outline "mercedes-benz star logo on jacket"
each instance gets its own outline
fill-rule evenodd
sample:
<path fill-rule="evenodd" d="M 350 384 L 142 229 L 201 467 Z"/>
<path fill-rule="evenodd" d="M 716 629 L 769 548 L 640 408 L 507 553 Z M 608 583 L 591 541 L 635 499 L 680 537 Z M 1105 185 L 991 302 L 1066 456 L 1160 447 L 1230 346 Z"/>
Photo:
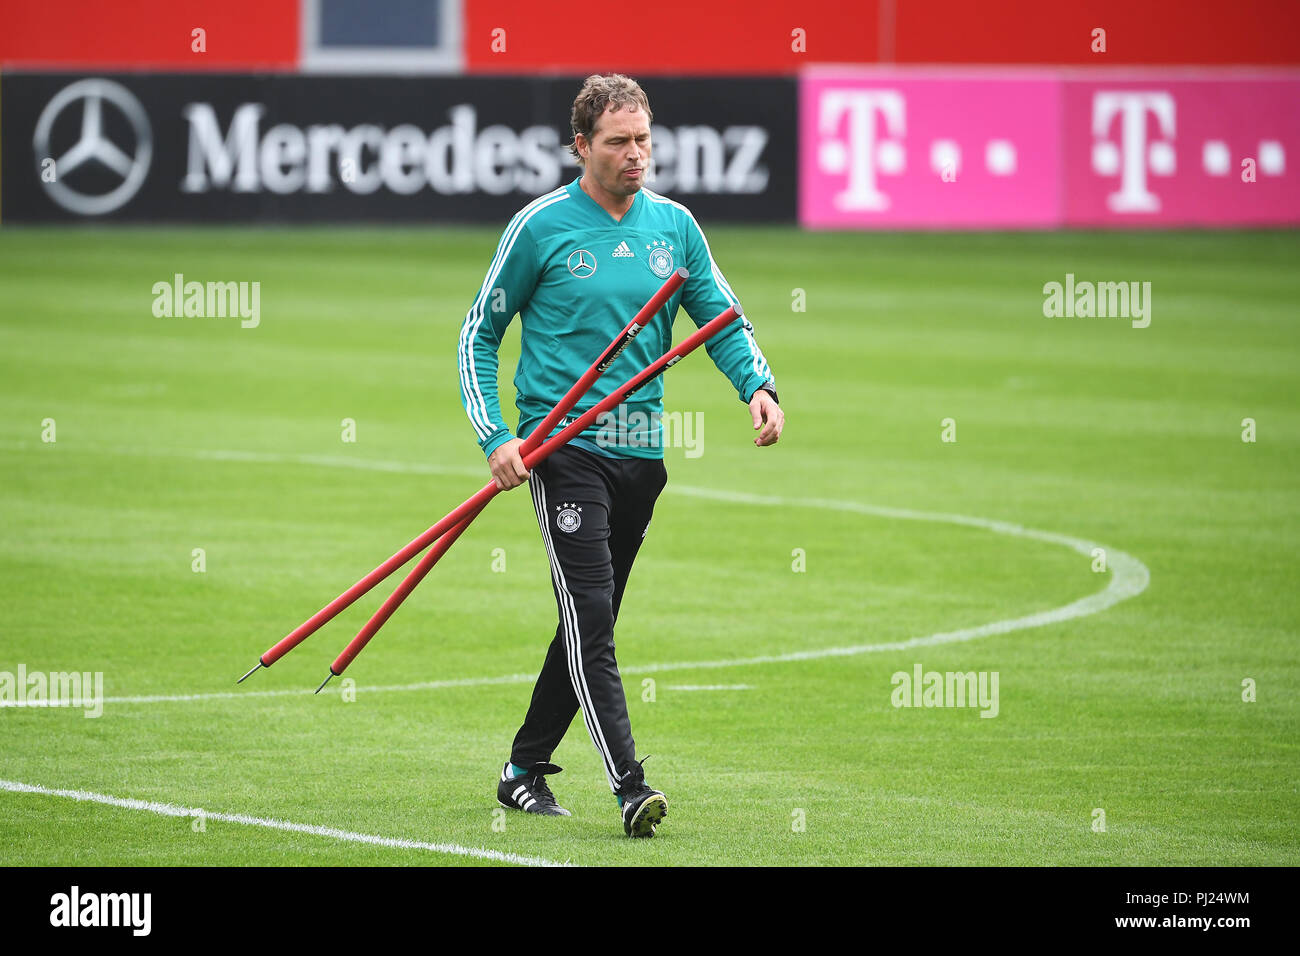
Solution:
<path fill-rule="evenodd" d="M 597 268 L 596 257 L 589 251 L 585 249 L 580 249 L 570 254 L 567 263 L 570 272 L 577 278 L 587 278 L 594 274 Z"/>

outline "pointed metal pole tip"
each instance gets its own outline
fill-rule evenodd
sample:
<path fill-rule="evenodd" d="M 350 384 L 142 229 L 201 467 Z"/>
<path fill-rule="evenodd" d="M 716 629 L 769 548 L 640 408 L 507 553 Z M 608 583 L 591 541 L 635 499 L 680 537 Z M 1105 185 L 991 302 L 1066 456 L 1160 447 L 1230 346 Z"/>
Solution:
<path fill-rule="evenodd" d="M 259 658 L 258 663 L 241 677 L 238 679 L 237 684 L 241 683 L 258 670 L 264 666 Z"/>
<path fill-rule="evenodd" d="M 314 693 L 318 694 L 321 692 L 329 681 L 334 675 L 332 669 L 325 679 L 320 685 Z"/>

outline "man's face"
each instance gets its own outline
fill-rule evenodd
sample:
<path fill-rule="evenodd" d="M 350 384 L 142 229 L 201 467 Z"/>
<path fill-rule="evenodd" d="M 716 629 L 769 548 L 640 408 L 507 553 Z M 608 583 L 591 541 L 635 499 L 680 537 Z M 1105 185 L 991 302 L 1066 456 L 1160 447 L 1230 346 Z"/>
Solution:
<path fill-rule="evenodd" d="M 586 162 L 586 170 L 605 191 L 617 196 L 632 196 L 644 185 L 651 154 L 650 128 L 646 113 L 638 108 L 616 111 L 608 110 L 600 116 L 595 124 L 591 138 L 579 137 L 579 150 Z"/>

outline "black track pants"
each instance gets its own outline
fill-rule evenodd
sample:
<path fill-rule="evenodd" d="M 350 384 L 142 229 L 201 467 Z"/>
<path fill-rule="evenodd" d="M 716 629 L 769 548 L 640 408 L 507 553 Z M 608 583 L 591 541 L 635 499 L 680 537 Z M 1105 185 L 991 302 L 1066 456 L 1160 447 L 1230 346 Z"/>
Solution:
<path fill-rule="evenodd" d="M 511 762 L 524 767 L 549 760 L 579 709 L 600 755 L 612 789 L 635 755 L 625 695 L 615 657 L 614 626 L 628 577 L 651 518 L 655 502 L 666 482 L 666 470 L 661 459 L 609 459 L 568 445 L 534 469 L 529 483 L 550 565 L 560 621 L 534 689 L 526 719 L 514 739 Z"/>

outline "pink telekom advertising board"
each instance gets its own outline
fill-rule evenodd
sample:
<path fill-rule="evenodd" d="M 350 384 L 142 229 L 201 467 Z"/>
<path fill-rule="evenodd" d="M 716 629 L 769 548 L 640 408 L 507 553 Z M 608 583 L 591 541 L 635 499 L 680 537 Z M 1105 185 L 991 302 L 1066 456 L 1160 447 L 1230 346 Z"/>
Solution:
<path fill-rule="evenodd" d="M 1056 71 L 960 70 L 853 70 L 821 68 L 803 74 L 800 93 L 800 222 L 814 228 L 1020 228 L 1275 224 L 1300 223 L 1300 177 L 1293 157 L 1300 157 L 1300 74 L 1232 74 L 1213 79 L 1168 71 L 1126 75 Z"/>
<path fill-rule="evenodd" d="M 912 72 L 812 70 L 800 80 L 800 223 L 815 227 L 966 226 L 1051 227 L 1059 223 L 1060 158 L 1058 154 L 1060 119 L 1059 81 L 1053 75 L 964 71 Z"/>
<path fill-rule="evenodd" d="M 1065 223 L 1080 226 L 1152 225 L 1272 225 L 1300 222 L 1300 79 L 1259 79 L 1241 75 L 1219 79 L 1169 79 L 1180 74 L 1155 74 L 1118 81 L 1067 80 L 1064 84 Z"/>

